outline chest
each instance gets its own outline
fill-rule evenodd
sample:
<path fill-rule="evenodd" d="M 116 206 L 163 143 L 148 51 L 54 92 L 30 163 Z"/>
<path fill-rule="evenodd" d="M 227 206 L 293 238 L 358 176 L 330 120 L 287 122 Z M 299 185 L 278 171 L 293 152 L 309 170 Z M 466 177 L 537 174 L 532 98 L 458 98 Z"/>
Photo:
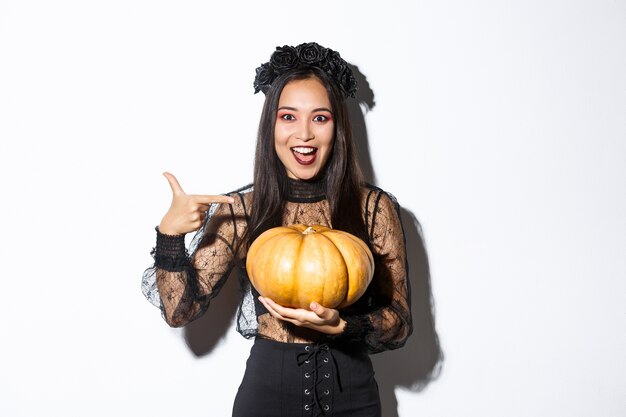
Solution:
<path fill-rule="evenodd" d="M 330 217 L 330 208 L 327 201 L 323 199 L 323 201 L 312 203 L 298 203 L 290 202 L 286 204 L 283 213 L 283 225 L 300 224 L 312 225 L 317 224 L 329 227 L 332 227 Z"/>

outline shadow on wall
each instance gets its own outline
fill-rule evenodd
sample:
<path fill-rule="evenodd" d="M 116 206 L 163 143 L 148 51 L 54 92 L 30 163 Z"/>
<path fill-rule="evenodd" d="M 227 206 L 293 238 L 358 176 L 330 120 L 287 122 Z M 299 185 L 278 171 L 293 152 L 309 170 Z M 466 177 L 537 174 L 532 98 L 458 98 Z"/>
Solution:
<path fill-rule="evenodd" d="M 443 363 L 443 354 L 435 328 L 434 309 L 430 280 L 429 266 L 420 223 L 410 211 L 401 208 L 401 218 L 405 234 L 406 241 L 407 257 L 409 265 L 409 279 L 412 293 L 411 305 L 413 324 L 413 333 L 403 348 L 396 350 L 382 353 L 372 356 L 372 360 L 378 381 L 384 417 L 398 417 L 397 400 L 394 389 L 398 387 L 417 392 L 422 391 L 431 381 L 436 379 L 440 374 Z"/>
<path fill-rule="evenodd" d="M 211 353 L 225 335 L 232 324 L 235 317 L 239 299 L 238 283 L 237 274 L 238 268 L 233 268 L 233 270 L 217 296 L 212 299 L 207 313 L 185 326 L 184 331 L 184 335 L 187 345 L 194 355 L 198 357 Z"/>
<path fill-rule="evenodd" d="M 412 300 L 411 305 L 414 330 L 412 335 L 402 349 L 378 354 L 372 356 L 385 417 L 398 417 L 395 388 L 398 387 L 418 392 L 439 376 L 443 362 L 443 355 L 435 328 L 434 309 L 431 287 L 429 265 L 421 225 L 414 215 L 408 210 L 401 208 L 401 218 L 405 233 L 410 285 L 412 290 Z M 210 309 L 215 314 L 206 314 L 185 327 L 185 340 L 191 351 L 197 356 L 202 356 L 211 352 L 229 329 L 235 316 L 239 297 L 237 288 L 238 282 L 236 277 L 230 276 L 218 296 L 212 300 Z M 355 100 L 347 100 L 353 127 L 357 149 L 357 153 L 366 181 L 376 186 L 376 180 L 371 160 L 364 114 L 375 106 L 374 95 L 365 77 L 356 66 L 351 66 L 359 87 Z M 237 267 L 231 275 L 237 273 Z"/>
<path fill-rule="evenodd" d="M 395 388 L 399 387 L 413 391 L 421 391 L 440 374 L 443 362 L 443 355 L 435 328 L 434 307 L 431 288 L 429 264 L 421 225 L 415 216 L 408 210 L 401 208 L 401 218 L 405 234 L 409 276 L 412 293 L 411 307 L 414 331 L 404 347 L 398 350 L 380 353 L 372 356 L 380 393 L 384 417 L 398 417 Z M 359 160 L 366 181 L 377 186 L 369 149 L 369 143 L 364 114 L 375 106 L 374 94 L 365 77 L 356 66 L 351 66 L 359 87 L 355 100 L 348 100 Z"/>

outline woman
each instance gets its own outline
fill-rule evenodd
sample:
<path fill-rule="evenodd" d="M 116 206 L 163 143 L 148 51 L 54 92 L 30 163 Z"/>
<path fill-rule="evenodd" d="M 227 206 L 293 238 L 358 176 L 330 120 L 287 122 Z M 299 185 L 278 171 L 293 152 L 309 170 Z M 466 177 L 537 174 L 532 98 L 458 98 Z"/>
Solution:
<path fill-rule="evenodd" d="M 389 194 L 362 181 L 345 100 L 356 92 L 356 83 L 349 67 L 337 52 L 314 43 L 277 47 L 270 60 L 256 69 L 255 92 L 263 91 L 266 96 L 258 133 L 253 184 L 224 196 L 194 196 L 185 194 L 173 175 L 165 173 L 173 192 L 172 204 L 157 229 L 157 243 L 153 253 L 155 264 L 144 273 L 143 290 L 147 298 L 161 308 L 165 320 L 172 326 L 183 326 L 203 314 L 212 298 L 216 296 L 233 267 L 239 267 L 242 294 L 237 315 L 237 330 L 245 337 L 255 339 L 233 410 L 233 416 L 380 416 L 380 401 L 369 354 L 402 347 L 411 332 L 410 297 L 404 239 L 396 200 Z M 268 228 L 296 223 L 319 224 L 353 233 L 368 244 L 375 258 L 375 275 L 365 294 L 353 305 L 341 311 L 312 303 L 309 310 L 287 308 L 259 295 L 251 285 L 245 270 L 245 256 L 252 241 Z M 189 253 L 185 250 L 184 235 L 196 230 Z"/>

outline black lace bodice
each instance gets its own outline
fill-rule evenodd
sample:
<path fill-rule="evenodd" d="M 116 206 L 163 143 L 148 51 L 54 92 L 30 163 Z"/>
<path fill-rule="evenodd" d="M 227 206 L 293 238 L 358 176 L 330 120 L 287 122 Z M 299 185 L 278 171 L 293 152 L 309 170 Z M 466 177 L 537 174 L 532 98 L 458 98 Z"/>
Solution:
<path fill-rule="evenodd" d="M 411 332 L 410 294 L 404 236 L 399 216 L 399 207 L 393 196 L 373 186 L 362 186 L 362 206 L 369 237 L 369 244 L 375 258 L 375 270 L 374 277 L 364 296 L 355 304 L 340 312 L 347 324 L 344 333 L 332 337 L 273 318 L 258 300 L 258 293 L 251 285 L 245 270 L 245 260 L 235 256 L 235 247 L 245 233 L 254 187 L 248 186 L 228 194 L 236 199 L 234 204 L 215 204 L 210 207 L 203 225 L 196 234 L 187 250 L 184 235 L 170 236 L 157 232 L 157 242 L 153 252 L 154 264 L 143 273 L 142 292 L 152 303 L 160 308 L 167 323 L 176 327 L 185 325 L 205 312 L 212 298 L 216 296 L 233 268 L 238 268 L 241 296 L 237 313 L 237 330 L 246 338 L 258 336 L 282 342 L 313 342 L 325 339 L 363 344 L 370 353 L 402 347 Z M 291 180 L 283 214 L 283 225 L 297 224 L 317 224 L 332 227 L 328 202 L 323 195 L 323 184 Z"/>

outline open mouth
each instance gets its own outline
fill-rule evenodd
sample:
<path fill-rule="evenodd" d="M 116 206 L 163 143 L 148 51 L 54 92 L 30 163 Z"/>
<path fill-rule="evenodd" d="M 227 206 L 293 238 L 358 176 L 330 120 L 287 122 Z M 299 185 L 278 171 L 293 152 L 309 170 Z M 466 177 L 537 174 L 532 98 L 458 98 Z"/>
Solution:
<path fill-rule="evenodd" d="M 304 165 L 310 165 L 315 161 L 318 148 L 313 147 L 303 146 L 293 147 L 292 146 L 291 150 L 294 157 L 299 164 Z"/>

